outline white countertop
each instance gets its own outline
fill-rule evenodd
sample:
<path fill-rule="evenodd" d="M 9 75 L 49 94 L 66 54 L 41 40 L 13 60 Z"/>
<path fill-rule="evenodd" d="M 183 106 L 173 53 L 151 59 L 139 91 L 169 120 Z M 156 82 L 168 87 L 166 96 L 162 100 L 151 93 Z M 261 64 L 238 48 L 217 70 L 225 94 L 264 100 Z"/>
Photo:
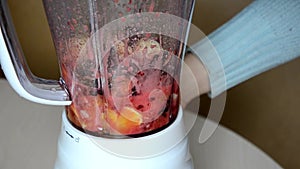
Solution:
<path fill-rule="evenodd" d="M 60 129 L 62 107 L 48 106 L 32 103 L 18 96 L 11 88 L 6 81 L 0 79 L 0 165 L 0 169 L 53 169 L 56 153 L 56 148 L 57 140 Z M 194 159 L 195 169 L 281 169 L 281 167 L 268 156 L 252 144 L 233 132 L 221 126 L 219 126 L 215 133 L 208 141 L 201 145 L 197 141 L 200 129 L 203 123 L 203 118 L 198 118 L 196 123 L 190 134 L 191 151 Z"/>

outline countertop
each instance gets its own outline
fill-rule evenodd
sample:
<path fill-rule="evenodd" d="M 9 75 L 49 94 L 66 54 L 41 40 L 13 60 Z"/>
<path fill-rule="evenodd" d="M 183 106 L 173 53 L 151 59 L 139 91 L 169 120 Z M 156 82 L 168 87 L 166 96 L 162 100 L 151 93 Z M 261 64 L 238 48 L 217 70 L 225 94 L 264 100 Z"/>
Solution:
<path fill-rule="evenodd" d="M 55 161 L 57 140 L 59 134 L 61 122 L 61 113 L 64 107 L 54 106 L 46 106 L 30 102 L 18 96 L 12 89 L 5 80 L 0 80 L 0 165 L 0 169 L 52 169 Z M 190 139 L 190 145 L 196 169 L 282 169 L 279 165 L 266 154 L 254 145 L 235 133 L 220 125 L 209 140 L 202 144 L 198 144 L 198 136 L 204 120 L 202 117 L 198 117 L 196 123 L 191 131 L 189 135 Z"/>

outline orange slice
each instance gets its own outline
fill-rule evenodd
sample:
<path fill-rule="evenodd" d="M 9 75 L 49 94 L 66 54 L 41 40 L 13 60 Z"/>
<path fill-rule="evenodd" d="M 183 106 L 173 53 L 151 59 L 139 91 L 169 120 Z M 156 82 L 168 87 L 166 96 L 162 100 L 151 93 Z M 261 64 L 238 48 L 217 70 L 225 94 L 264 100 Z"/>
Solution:
<path fill-rule="evenodd" d="M 142 116 L 138 112 L 133 109 L 128 107 L 124 107 L 121 111 L 120 114 L 113 110 L 109 109 L 107 112 L 107 119 L 106 119 L 109 125 L 115 130 L 122 134 L 127 135 L 132 134 L 136 134 L 137 131 L 139 126 L 142 122 Z"/>
<path fill-rule="evenodd" d="M 128 107 L 124 107 L 121 111 L 120 113 L 121 115 L 122 116 L 128 120 L 139 125 L 140 124 L 142 123 L 142 115 L 137 111 L 132 108 Z"/>

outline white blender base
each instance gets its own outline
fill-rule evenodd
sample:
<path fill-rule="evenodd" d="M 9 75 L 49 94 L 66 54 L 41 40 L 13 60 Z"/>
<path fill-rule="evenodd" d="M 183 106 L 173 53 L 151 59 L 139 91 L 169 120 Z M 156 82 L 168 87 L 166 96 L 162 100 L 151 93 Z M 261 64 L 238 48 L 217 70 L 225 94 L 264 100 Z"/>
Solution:
<path fill-rule="evenodd" d="M 192 159 L 189 150 L 188 140 L 183 122 L 183 114 L 180 108 L 177 119 L 167 128 L 157 133 L 145 137 L 124 139 L 112 139 L 90 136 L 74 128 L 67 119 L 65 111 L 63 114 L 62 119 L 62 126 L 60 136 L 58 142 L 58 153 L 54 169 L 133 169 L 194 169 Z"/>

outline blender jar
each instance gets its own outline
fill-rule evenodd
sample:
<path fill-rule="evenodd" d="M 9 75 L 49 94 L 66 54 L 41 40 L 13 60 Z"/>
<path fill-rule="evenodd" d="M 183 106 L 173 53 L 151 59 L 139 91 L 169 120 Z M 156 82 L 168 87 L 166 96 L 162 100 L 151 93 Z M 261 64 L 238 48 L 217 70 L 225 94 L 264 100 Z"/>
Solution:
<path fill-rule="evenodd" d="M 193 0 L 166 1 L 152 0 L 137 1 L 133 0 L 117 0 L 112 1 L 102 0 L 81 0 L 76 1 L 44 0 L 44 4 L 58 57 L 62 76 L 72 99 L 72 104 L 66 107 L 68 118 L 72 124 L 83 131 L 93 135 L 107 137 L 121 137 L 128 136 L 137 137 L 153 133 L 162 130 L 173 122 L 177 115 L 179 104 L 179 80 L 180 68 L 187 28 L 183 23 L 179 23 L 177 28 L 170 27 L 169 21 L 160 20 L 163 14 L 173 15 L 182 18 L 189 19 Z M 169 36 L 161 34 L 167 30 Z"/>

